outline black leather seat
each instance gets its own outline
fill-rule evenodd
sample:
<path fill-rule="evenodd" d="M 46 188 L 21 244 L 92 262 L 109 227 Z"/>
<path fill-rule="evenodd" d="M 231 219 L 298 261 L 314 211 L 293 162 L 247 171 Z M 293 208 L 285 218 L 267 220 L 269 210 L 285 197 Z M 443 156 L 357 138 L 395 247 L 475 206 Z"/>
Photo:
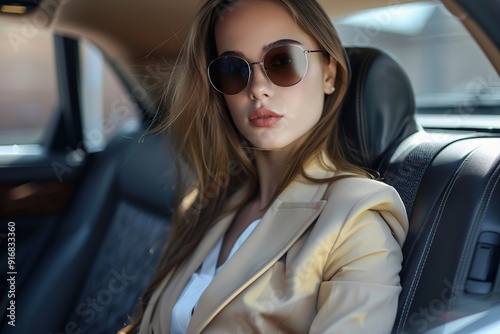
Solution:
<path fill-rule="evenodd" d="M 380 172 L 381 179 L 397 188 L 405 204 L 410 221 L 410 230 L 403 249 L 404 259 L 401 275 L 402 285 L 398 314 L 394 328 L 394 333 L 422 333 L 447 321 L 488 308 L 493 304 L 500 303 L 500 277 L 499 273 L 500 248 L 500 138 L 476 133 L 451 134 L 441 133 L 427 133 L 416 124 L 414 99 L 411 86 L 402 68 L 387 55 L 378 50 L 362 48 L 349 48 L 348 53 L 353 71 L 350 89 L 342 115 L 342 121 L 346 134 L 351 140 L 350 156 L 353 161 L 361 162 L 363 167 Z"/>
<path fill-rule="evenodd" d="M 144 128 L 125 129 L 98 155 L 90 155 L 86 165 L 86 174 L 70 209 L 64 217 L 63 226 L 53 238 L 50 246 L 33 272 L 32 278 L 16 296 L 16 315 L 19 320 L 14 327 L 4 325 L 1 333 L 115 333 L 127 320 L 127 316 L 138 302 L 139 295 L 149 281 L 158 261 L 167 238 L 173 200 L 174 160 L 175 156 L 160 135 L 144 135 Z"/>

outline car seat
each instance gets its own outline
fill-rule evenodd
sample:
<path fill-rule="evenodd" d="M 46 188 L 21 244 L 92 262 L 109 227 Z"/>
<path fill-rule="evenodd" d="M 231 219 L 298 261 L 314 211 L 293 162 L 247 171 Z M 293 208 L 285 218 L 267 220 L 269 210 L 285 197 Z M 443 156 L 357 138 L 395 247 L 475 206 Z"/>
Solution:
<path fill-rule="evenodd" d="M 360 163 L 366 168 L 378 172 L 382 180 L 396 188 L 405 204 L 410 223 L 409 233 L 403 248 L 404 260 L 401 275 L 402 290 L 393 333 L 421 333 L 454 319 L 486 309 L 492 305 L 500 303 L 500 278 L 498 274 L 500 255 L 500 137 L 482 133 L 426 132 L 415 122 L 415 104 L 411 85 L 403 69 L 394 59 L 381 51 L 369 48 L 347 48 L 352 70 L 351 83 L 341 116 L 342 126 L 352 145 L 348 155 L 352 161 Z"/>
<path fill-rule="evenodd" d="M 157 265 L 168 235 L 173 199 L 174 162 L 175 156 L 161 135 L 145 133 L 145 128 L 127 127 L 112 140 L 103 152 L 88 156 L 85 173 L 77 195 L 44 255 L 33 272 L 30 279 L 16 295 L 16 318 L 21 320 L 14 327 L 3 324 L 2 333 L 115 333 L 124 323 L 138 301 L 138 297 L 149 281 Z"/>

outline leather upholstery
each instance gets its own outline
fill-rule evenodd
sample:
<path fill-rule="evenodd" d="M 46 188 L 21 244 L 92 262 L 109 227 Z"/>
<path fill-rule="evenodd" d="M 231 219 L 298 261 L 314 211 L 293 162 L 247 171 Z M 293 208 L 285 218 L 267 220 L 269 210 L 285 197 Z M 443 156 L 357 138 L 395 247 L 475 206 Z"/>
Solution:
<path fill-rule="evenodd" d="M 78 333 L 115 333 L 123 326 L 156 267 L 168 234 L 173 196 L 173 157 L 162 137 L 154 134 L 144 135 L 144 128 L 126 129 L 111 141 L 103 152 L 88 157 L 83 181 L 70 209 L 63 218 L 62 227 L 53 237 L 42 258 L 34 269 L 30 280 L 16 295 L 16 315 L 19 320 L 15 327 L 3 325 L 2 333 Z"/>
<path fill-rule="evenodd" d="M 500 139 L 486 134 L 472 133 L 427 133 L 418 126 L 414 119 L 415 108 L 412 89 L 402 68 L 387 55 L 380 51 L 366 48 L 348 48 L 352 73 L 351 83 L 341 117 L 345 132 L 355 149 L 349 152 L 351 160 L 361 162 L 365 168 L 378 171 L 383 180 L 397 189 L 406 205 L 410 223 L 410 230 L 403 248 L 404 260 L 401 275 L 402 287 L 394 333 L 421 333 L 453 319 L 485 309 L 494 304 L 500 304 L 500 277 L 499 273 L 500 251 L 500 208 L 495 203 L 500 203 Z"/>
<path fill-rule="evenodd" d="M 491 304 L 500 304 L 498 277 L 500 256 L 500 209 L 496 203 L 500 203 L 500 138 L 470 138 L 453 141 L 436 154 L 420 183 L 410 221 L 410 231 L 403 249 L 404 259 L 401 275 L 403 290 L 400 296 L 399 314 L 394 329 L 398 333 L 419 333 L 459 317 L 489 308 Z"/>
<path fill-rule="evenodd" d="M 342 127 L 354 148 L 350 155 L 351 160 L 359 162 L 368 169 L 377 170 L 382 159 L 398 144 L 404 139 L 419 129 L 415 120 L 415 105 L 413 91 L 407 76 L 399 64 L 391 57 L 379 50 L 368 48 L 346 48 L 351 68 L 351 77 L 350 86 L 345 100 L 341 119 Z"/>

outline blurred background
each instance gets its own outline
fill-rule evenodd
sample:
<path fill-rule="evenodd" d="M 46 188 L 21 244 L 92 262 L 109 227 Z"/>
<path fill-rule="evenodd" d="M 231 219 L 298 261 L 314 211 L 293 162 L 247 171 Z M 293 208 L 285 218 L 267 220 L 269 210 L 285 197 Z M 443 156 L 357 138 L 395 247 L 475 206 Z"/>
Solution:
<path fill-rule="evenodd" d="M 499 77 L 482 52 L 456 18 L 452 16 L 440 4 L 432 2 L 408 3 L 359 12 L 349 16 L 331 18 L 346 46 L 361 46 L 378 47 L 390 53 L 399 60 L 409 75 L 415 91 L 420 121 L 424 126 L 432 127 L 467 127 L 500 128 L 500 82 Z M 26 21 L 22 26 L 0 25 L 0 145 L 41 144 L 51 119 L 58 109 L 58 95 L 53 34 L 52 29 L 39 29 L 31 22 Z M 91 152 L 101 149 L 112 135 L 123 123 L 136 119 L 139 115 L 135 101 L 101 51 L 89 41 L 83 39 L 80 43 L 81 70 L 83 97 L 83 121 L 86 145 Z M 151 74 L 143 83 L 143 90 L 161 89 L 165 75 L 160 68 L 152 66 L 146 70 Z M 137 97 L 141 92 L 133 92 Z"/>

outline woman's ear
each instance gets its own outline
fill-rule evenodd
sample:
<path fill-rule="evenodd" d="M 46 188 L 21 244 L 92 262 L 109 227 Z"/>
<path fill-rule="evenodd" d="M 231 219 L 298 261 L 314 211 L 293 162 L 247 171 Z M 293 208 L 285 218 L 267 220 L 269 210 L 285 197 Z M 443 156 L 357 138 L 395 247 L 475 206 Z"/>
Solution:
<path fill-rule="evenodd" d="M 335 83 L 337 68 L 337 61 L 330 55 L 328 63 L 325 63 L 324 80 L 324 93 L 328 95 L 332 94 L 335 90 Z"/>

